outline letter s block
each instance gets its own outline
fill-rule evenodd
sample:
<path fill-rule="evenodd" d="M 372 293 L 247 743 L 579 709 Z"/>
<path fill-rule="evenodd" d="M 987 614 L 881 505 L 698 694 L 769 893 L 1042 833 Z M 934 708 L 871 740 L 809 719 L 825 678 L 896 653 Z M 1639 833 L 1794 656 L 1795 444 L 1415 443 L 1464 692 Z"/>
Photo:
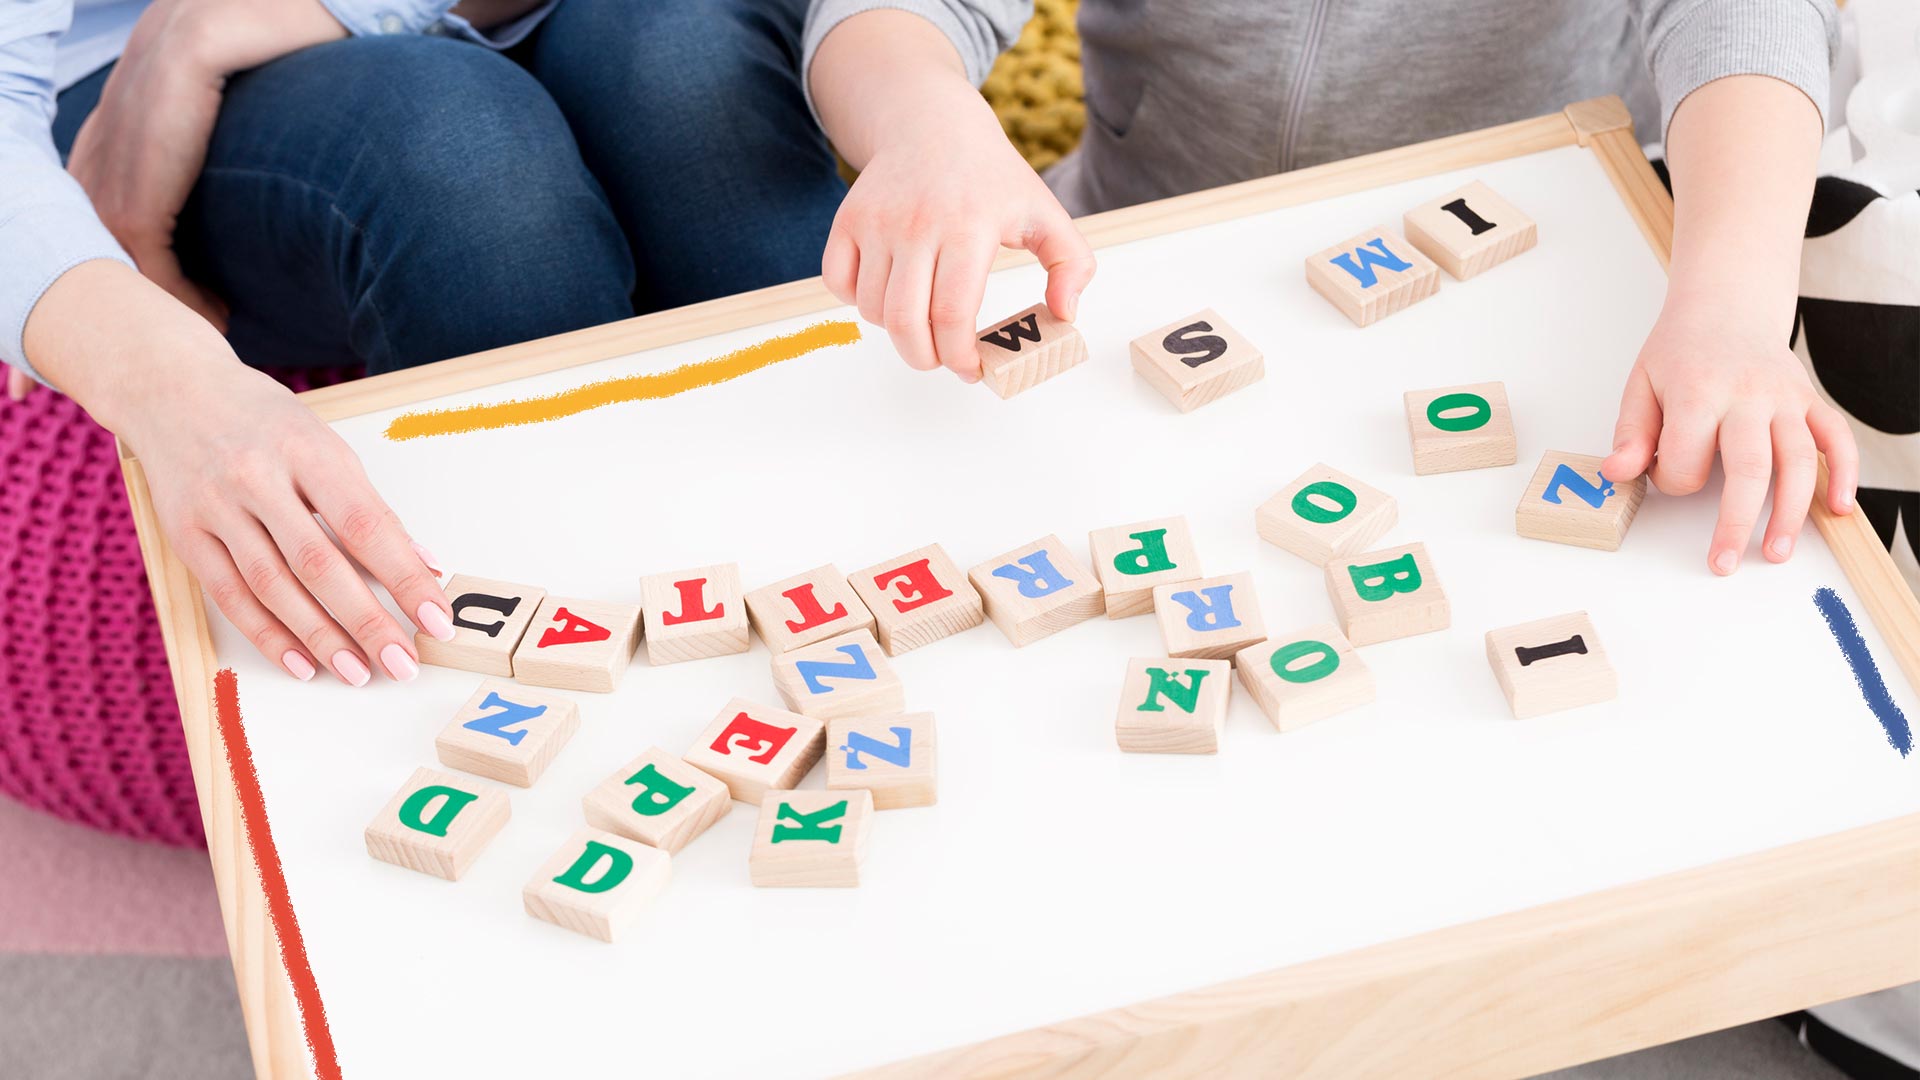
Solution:
<path fill-rule="evenodd" d="M 370 857 L 448 880 L 457 880 L 510 819 L 510 806 L 505 792 L 471 779 L 419 767 L 367 827 L 364 840 Z"/>
<path fill-rule="evenodd" d="M 1254 383 L 1264 376 L 1263 355 L 1210 308 L 1152 331 L 1131 341 L 1130 351 L 1135 372 L 1184 414 Z"/>
<path fill-rule="evenodd" d="M 1336 559 L 1325 566 L 1326 584 L 1339 622 L 1347 639 L 1356 647 L 1444 629 L 1450 625 L 1450 605 L 1423 543 L 1412 544 Z"/>

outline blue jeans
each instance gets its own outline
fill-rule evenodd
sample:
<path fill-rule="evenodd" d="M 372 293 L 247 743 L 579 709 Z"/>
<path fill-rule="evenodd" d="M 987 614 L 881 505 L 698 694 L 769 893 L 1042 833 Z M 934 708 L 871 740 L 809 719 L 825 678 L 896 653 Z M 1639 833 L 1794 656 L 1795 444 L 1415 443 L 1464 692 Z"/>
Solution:
<path fill-rule="evenodd" d="M 536 32 L 507 55 L 442 37 L 353 38 L 292 53 L 230 80 L 202 174 L 180 219 L 175 244 L 187 272 L 231 304 L 230 341 L 247 363 L 276 367 L 360 364 L 375 374 L 813 275 L 844 186 L 830 149 L 806 110 L 798 78 L 799 38 L 806 0 L 564 0 Z M 63 156 L 102 89 L 104 70 L 60 95 L 54 138 Z"/>

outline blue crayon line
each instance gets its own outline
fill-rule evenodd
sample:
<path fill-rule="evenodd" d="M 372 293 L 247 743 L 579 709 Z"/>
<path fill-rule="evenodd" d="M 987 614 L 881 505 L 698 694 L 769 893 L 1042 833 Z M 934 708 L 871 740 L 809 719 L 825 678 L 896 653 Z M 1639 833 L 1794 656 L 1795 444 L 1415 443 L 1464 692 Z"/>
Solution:
<path fill-rule="evenodd" d="M 1823 615 L 1852 671 L 1867 706 L 1884 729 L 1889 742 L 1904 758 L 1912 749 L 1912 739 L 1908 721 L 1890 693 L 1848 607 L 1832 588 L 1819 588 L 1812 599 Z"/>

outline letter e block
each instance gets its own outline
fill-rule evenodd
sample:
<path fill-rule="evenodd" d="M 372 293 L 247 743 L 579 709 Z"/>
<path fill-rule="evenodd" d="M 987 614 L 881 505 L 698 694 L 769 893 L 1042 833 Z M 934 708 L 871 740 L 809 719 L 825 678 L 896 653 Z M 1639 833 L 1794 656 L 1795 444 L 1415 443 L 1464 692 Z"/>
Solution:
<path fill-rule="evenodd" d="M 749 623 L 738 565 L 730 563 L 643 577 L 641 583 L 644 636 L 649 664 L 656 665 L 746 652 L 750 645 Z"/>
<path fill-rule="evenodd" d="M 799 783 L 821 756 L 824 736 L 823 721 L 737 698 L 729 701 L 684 757 L 686 763 L 724 782 L 735 799 L 756 804 L 769 789 L 791 789 Z"/>
<path fill-rule="evenodd" d="M 1153 592 L 1154 611 L 1170 658 L 1231 659 L 1241 650 L 1266 638 L 1264 623 L 1251 574 L 1244 572 L 1157 587 Z"/>
<path fill-rule="evenodd" d="M 1516 719 L 1527 719 L 1553 712 L 1614 699 L 1618 692 L 1617 675 L 1586 612 L 1576 612 L 1487 632 L 1485 640 L 1488 660 Z"/>
<path fill-rule="evenodd" d="M 1406 212 L 1402 221 L 1407 237 L 1414 247 L 1447 271 L 1454 279 L 1464 281 L 1536 246 L 1537 224 L 1481 182 L 1476 181 Z"/>
<path fill-rule="evenodd" d="M 549 596 L 545 598 L 513 657 L 515 679 L 531 685 L 573 690 L 607 693 L 615 689 L 634 656 L 640 637 L 640 607 L 633 605 Z"/>
<path fill-rule="evenodd" d="M 1249 646 L 1236 657 L 1240 681 L 1279 732 L 1290 732 L 1313 722 L 1376 700 L 1374 677 L 1346 637 L 1333 624 L 1321 624 Z"/>
<path fill-rule="evenodd" d="M 888 655 L 893 657 L 979 625 L 985 620 L 980 596 L 939 544 L 933 544 L 851 574 L 847 579 L 877 623 L 877 638 Z"/>
<path fill-rule="evenodd" d="M 1307 283 L 1361 328 L 1435 294 L 1439 285 L 1439 267 L 1404 239 L 1382 225 L 1308 257 L 1305 264 Z"/>
<path fill-rule="evenodd" d="M 590 825 L 672 854 L 678 852 L 731 811 L 732 796 L 728 783 L 656 747 L 651 748 L 602 782 L 583 799 L 584 816 Z M 722 742 L 731 751 L 733 744 Z"/>
<path fill-rule="evenodd" d="M 829 564 L 747 593 L 745 601 L 752 627 L 775 655 L 855 630 L 875 631 L 875 619 L 837 567 Z"/>
<path fill-rule="evenodd" d="M 932 712 L 886 717 L 837 718 L 827 722 L 826 785 L 830 791 L 864 790 L 871 791 L 875 810 L 935 805 L 937 800 L 936 735 Z"/>
<path fill-rule="evenodd" d="M 1058 536 L 1050 535 L 979 564 L 971 569 L 967 576 L 982 600 L 986 614 L 1014 646 L 1021 647 L 1105 612 L 1105 595 L 1094 573 L 1081 566 Z"/>
<path fill-rule="evenodd" d="M 1512 465 L 1517 459 L 1517 446 L 1510 408 L 1502 382 L 1409 391 L 1404 396 L 1415 473 L 1421 475 Z"/>
<path fill-rule="evenodd" d="M 440 642 L 424 632 L 415 633 L 415 647 L 421 663 L 504 677 L 513 676 L 513 653 L 546 595 L 543 589 L 457 574 L 448 579 L 443 589 L 451 607 L 455 633 L 451 641 Z"/>
<path fill-rule="evenodd" d="M 1153 590 L 1160 585 L 1196 580 L 1204 576 L 1185 517 L 1171 517 L 1093 531 L 1089 538 L 1094 567 L 1104 591 L 1108 619 L 1116 619 L 1145 614 L 1153 609 Z"/>
<path fill-rule="evenodd" d="M 1357 647 L 1448 628 L 1450 624 L 1450 605 L 1423 543 L 1416 543 L 1334 560 L 1325 566 L 1327 589 L 1346 638 Z"/>
<path fill-rule="evenodd" d="M 449 774 L 419 767 L 364 831 L 368 853 L 375 859 L 448 880 L 458 880 L 510 819 L 510 806 L 505 792 Z"/>
<path fill-rule="evenodd" d="M 1159 328 L 1131 341 L 1131 357 L 1136 372 L 1183 414 L 1249 385 L 1265 376 L 1263 355 L 1210 308 L 1191 316 Z"/>
<path fill-rule="evenodd" d="M 577 705 L 568 698 L 503 681 L 487 680 L 477 689 L 435 739 L 437 757 L 445 766 L 524 788 L 532 786 L 580 726 Z"/>
<path fill-rule="evenodd" d="M 795 712 L 822 720 L 845 716 L 884 715 L 905 711 L 904 687 L 871 633 L 860 630 L 773 657 L 772 676 L 782 700 Z"/>
<path fill-rule="evenodd" d="M 1042 302 L 1010 318 L 982 329 L 977 336 L 977 351 L 981 367 L 982 381 L 1003 399 L 1019 394 L 1087 360 L 1087 349 L 1080 331 L 1071 324 L 1056 319 Z"/>
<path fill-rule="evenodd" d="M 857 887 L 875 806 L 870 791 L 810 791 L 770 792 L 763 800 L 748 864 L 753 885 L 761 887 Z"/>
<path fill-rule="evenodd" d="M 1122 688 L 1116 723 L 1116 740 L 1121 750 L 1130 752 L 1199 754 L 1217 753 L 1231 694 L 1232 667 L 1228 660 L 1164 659 L 1130 659 Z"/>
<path fill-rule="evenodd" d="M 523 889 L 523 905 L 529 915 L 610 944 L 617 940 L 665 889 L 671 880 L 671 857 L 665 852 L 601 830 L 589 828 L 576 831 L 560 849 L 539 868 Z"/>
<path fill-rule="evenodd" d="M 1599 471 L 1604 458 L 1549 450 L 1543 457 L 1516 509 L 1516 530 L 1519 536 L 1608 551 L 1618 550 L 1646 494 L 1647 481 L 1644 475 L 1622 484 L 1608 479 Z"/>
<path fill-rule="evenodd" d="M 1339 556 L 1363 550 L 1384 535 L 1397 521 L 1397 503 L 1390 496 L 1324 464 L 1318 462 L 1255 510 L 1256 530 L 1264 540 L 1320 567 Z"/>

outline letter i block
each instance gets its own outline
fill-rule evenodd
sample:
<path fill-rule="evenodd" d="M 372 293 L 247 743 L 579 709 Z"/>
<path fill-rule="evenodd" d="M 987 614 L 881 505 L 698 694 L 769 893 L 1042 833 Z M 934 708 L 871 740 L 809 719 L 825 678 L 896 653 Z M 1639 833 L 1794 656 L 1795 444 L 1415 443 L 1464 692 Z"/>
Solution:
<path fill-rule="evenodd" d="M 935 805 L 937 800 L 936 735 L 932 712 L 888 717 L 837 718 L 828 722 L 826 786 L 830 791 L 862 790 L 871 791 L 875 810 Z"/>
<path fill-rule="evenodd" d="M 1280 732 L 1290 732 L 1313 722 L 1375 700 L 1376 692 L 1372 674 L 1346 637 L 1333 624 L 1321 624 L 1249 646 L 1236 657 L 1240 682 Z"/>
<path fill-rule="evenodd" d="M 1435 294 L 1439 285 L 1439 267 L 1408 242 L 1384 226 L 1360 234 L 1306 258 L 1305 267 L 1307 282 L 1361 328 Z"/>
<path fill-rule="evenodd" d="M 415 644 L 421 663 L 504 677 L 512 676 L 514 651 L 546 595 L 543 589 L 456 574 L 445 583 L 444 592 L 451 606 L 455 633 L 450 641 L 442 642 L 423 632 L 416 632 Z"/>
<path fill-rule="evenodd" d="M 1408 241 L 1457 280 L 1463 281 L 1536 246 L 1537 224 L 1482 183 L 1476 181 L 1404 213 L 1403 223 Z"/>
<path fill-rule="evenodd" d="M 1116 719 L 1116 740 L 1121 750 L 1130 752 L 1203 754 L 1217 753 L 1231 694 L 1232 667 L 1228 660 L 1188 659 L 1136 659 L 1129 660 Z"/>
<path fill-rule="evenodd" d="M 1488 660 L 1516 719 L 1527 719 L 1553 712 L 1614 699 L 1618 692 L 1617 676 L 1586 612 L 1576 612 L 1488 632 L 1485 639 Z"/>
<path fill-rule="evenodd" d="M 1088 354 L 1084 339 L 1077 328 L 1054 317 L 1043 302 L 980 331 L 977 337 L 977 351 L 981 367 L 982 381 L 1003 399 L 1019 394 L 1084 362 Z"/>
<path fill-rule="evenodd" d="M 604 693 L 614 691 L 637 649 L 640 635 L 640 607 L 632 605 L 587 600 L 546 597 L 513 657 L 515 678 L 530 685 Z"/>
<path fill-rule="evenodd" d="M 457 880 L 508 822 L 511 808 L 505 793 L 450 774 L 419 768 L 366 829 L 364 843 L 373 858 L 448 880 Z"/>
<path fill-rule="evenodd" d="M 439 761 L 446 766 L 524 788 L 532 786 L 580 726 L 577 704 L 567 698 L 502 681 L 486 680 L 438 735 L 435 744 Z"/>
<path fill-rule="evenodd" d="M 750 631 L 738 565 L 730 563 L 641 578 L 644 636 L 649 664 L 656 665 L 746 652 L 750 645 Z"/>
<path fill-rule="evenodd" d="M 1415 473 L 1422 475 L 1512 465 L 1517 459 L 1517 446 L 1510 408 L 1503 383 L 1487 383 L 1405 392 L 1404 399 Z"/>
<path fill-rule="evenodd" d="M 872 614 L 837 568 L 830 564 L 747 593 L 745 601 L 753 629 L 776 655 L 838 635 L 862 629 L 873 632 L 876 624 Z"/>
<path fill-rule="evenodd" d="M 1397 521 L 1397 503 L 1390 496 L 1324 464 L 1317 463 L 1255 510 L 1256 530 L 1263 539 L 1319 567 L 1340 556 L 1363 550 L 1384 535 Z"/>
<path fill-rule="evenodd" d="M 1136 373 L 1184 414 L 1262 379 L 1265 367 L 1261 353 L 1209 308 L 1194 315 L 1157 329 L 1131 341 L 1131 356 Z"/>
<path fill-rule="evenodd" d="M 763 801 L 748 864 L 753 885 L 761 887 L 858 887 L 874 806 L 872 795 L 866 790 L 770 792 Z"/>
<path fill-rule="evenodd" d="M 735 698 L 728 702 L 684 757 L 685 762 L 725 783 L 734 799 L 755 804 L 770 790 L 793 789 L 821 757 L 825 727 L 821 720 Z"/>
<path fill-rule="evenodd" d="M 656 747 L 651 748 L 601 783 L 583 798 L 583 814 L 590 825 L 672 854 L 678 852 L 731 811 L 732 795 L 726 782 Z M 792 764 L 782 768 L 782 777 L 789 785 L 806 772 L 797 756 Z M 733 744 L 724 741 L 720 744 L 730 753 Z"/>
<path fill-rule="evenodd" d="M 941 546 L 936 543 L 854 573 L 847 580 L 876 620 L 878 640 L 889 656 L 895 656 L 982 624 L 984 617 L 981 598 Z"/>
<path fill-rule="evenodd" d="M 972 567 L 967 576 L 982 599 L 986 615 L 1015 647 L 1021 647 L 1105 612 L 1105 594 L 1094 574 L 1081 566 L 1058 536 L 1050 535 Z"/>
<path fill-rule="evenodd" d="M 1153 591 L 1154 611 L 1170 657 L 1230 660 L 1242 650 L 1265 639 L 1264 622 L 1251 574 L 1245 572 L 1158 587 Z"/>
<path fill-rule="evenodd" d="M 1549 450 L 1543 457 L 1521 499 L 1516 511 L 1516 529 L 1519 536 L 1608 551 L 1618 550 L 1645 496 L 1647 481 L 1644 475 L 1624 484 L 1607 479 L 1600 470 L 1603 458 Z"/>
<path fill-rule="evenodd" d="M 637 921 L 648 905 L 664 891 L 671 880 L 671 857 L 665 852 L 594 828 L 577 830 L 559 850 L 541 866 L 523 889 L 523 905 L 529 915 L 605 942 L 614 942 Z"/>
<path fill-rule="evenodd" d="M 1153 609 L 1153 590 L 1162 585 L 1196 580 L 1204 576 L 1185 517 L 1173 517 L 1092 531 L 1089 538 L 1094 567 L 1104 591 L 1107 618 L 1116 619 L 1145 614 Z"/>
<path fill-rule="evenodd" d="M 905 711 L 904 687 L 871 633 L 861 630 L 773 657 L 772 676 L 782 700 L 795 712 L 821 720 L 850 716 L 886 715 Z"/>
<path fill-rule="evenodd" d="M 1444 629 L 1450 625 L 1450 605 L 1423 543 L 1416 543 L 1335 560 L 1324 567 L 1328 591 L 1345 636 L 1356 647 Z"/>

